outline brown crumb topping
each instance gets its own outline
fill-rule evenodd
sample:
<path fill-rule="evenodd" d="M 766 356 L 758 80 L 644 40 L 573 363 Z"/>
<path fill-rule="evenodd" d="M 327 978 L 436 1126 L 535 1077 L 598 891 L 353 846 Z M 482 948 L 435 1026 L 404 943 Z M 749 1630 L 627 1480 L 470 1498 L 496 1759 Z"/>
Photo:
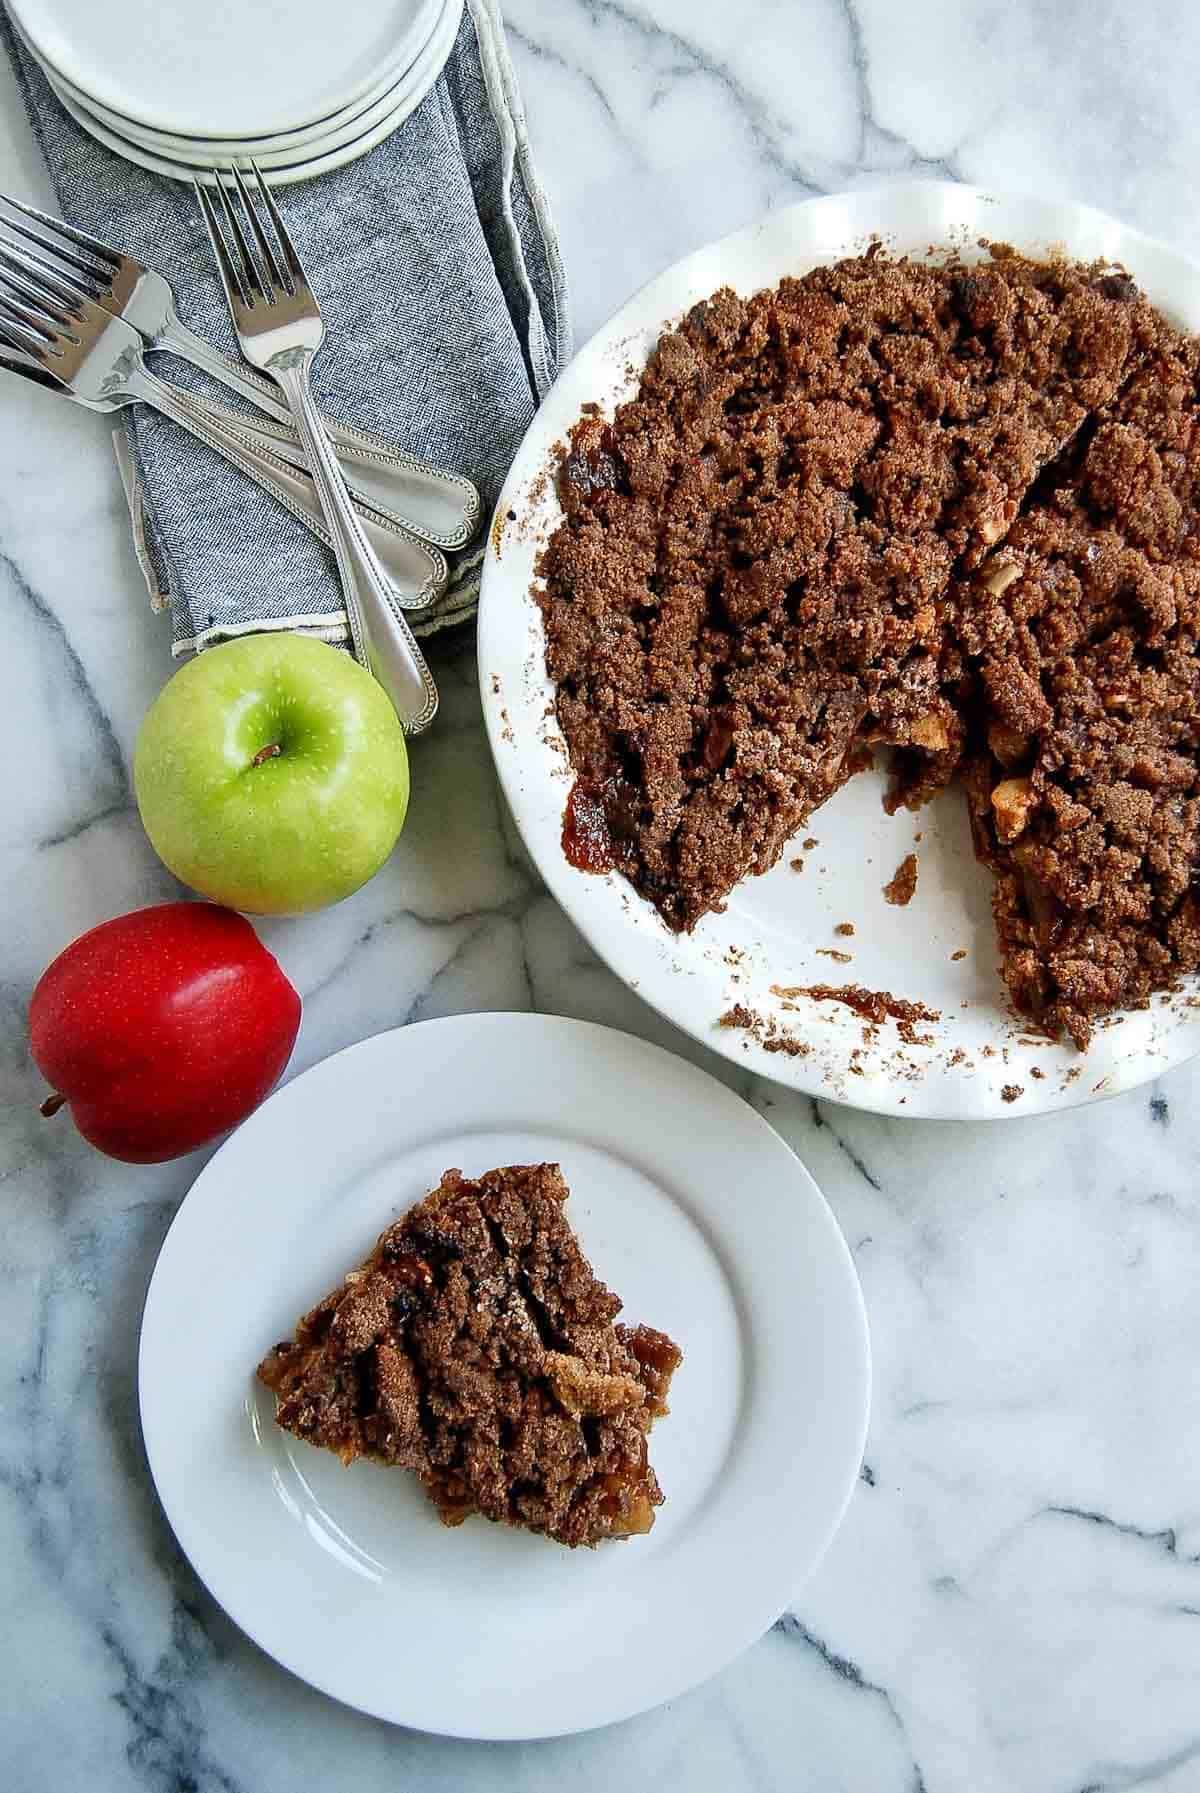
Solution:
<path fill-rule="evenodd" d="M 912 899 L 916 891 L 918 879 L 918 856 L 911 852 L 899 865 L 893 877 L 883 888 L 883 895 L 888 903 L 897 906 L 906 906 Z"/>
<path fill-rule="evenodd" d="M 782 1029 L 774 1017 L 764 1017 L 744 1004 L 734 1005 L 719 1017 L 718 1025 L 724 1029 L 735 1029 L 745 1032 L 759 1042 L 767 1053 L 779 1053 L 795 1058 L 808 1057 L 811 1046 Z"/>
<path fill-rule="evenodd" d="M 384 1232 L 366 1263 L 297 1323 L 295 1339 L 278 1344 L 259 1365 L 258 1376 L 276 1395 L 276 1423 L 307 1442 L 335 1451 L 347 1465 L 359 1456 L 414 1471 L 446 1524 L 456 1525 L 473 1513 L 531 1530 L 572 1546 L 647 1532 L 663 1497 L 647 1455 L 647 1436 L 655 1419 L 667 1413 L 666 1394 L 682 1353 L 661 1331 L 616 1323 L 621 1303 L 594 1275 L 562 1211 L 569 1191 L 556 1164 L 497 1169 L 474 1182 L 448 1170 L 439 1188 Z"/>
<path fill-rule="evenodd" d="M 765 871 L 828 797 L 884 747 L 892 753 L 890 808 L 918 806 L 956 777 L 966 786 L 978 852 L 996 875 L 995 913 L 1006 981 L 1017 1008 L 1085 1045 L 1095 1016 L 1138 1004 L 1200 964 L 1200 931 L 1193 893 L 1197 813 L 1197 349 L 1148 306 L 1124 272 L 1063 262 L 1039 264 L 997 248 L 983 266 L 931 266 L 866 254 L 744 300 L 723 289 L 661 338 L 637 392 L 609 424 L 593 411 L 574 430 L 559 475 L 564 518 L 542 557 L 546 653 L 571 762 L 603 814 L 612 861 L 675 929 L 689 929 L 744 876 Z"/>
<path fill-rule="evenodd" d="M 791 1001 L 800 996 L 841 1003 L 866 1020 L 878 1024 L 890 1018 L 906 1024 L 919 1021 L 935 1022 L 941 1019 L 941 1013 L 921 1003 L 898 998 L 888 991 L 873 991 L 858 985 L 830 986 L 823 983 L 809 986 L 771 986 L 772 994 Z"/>

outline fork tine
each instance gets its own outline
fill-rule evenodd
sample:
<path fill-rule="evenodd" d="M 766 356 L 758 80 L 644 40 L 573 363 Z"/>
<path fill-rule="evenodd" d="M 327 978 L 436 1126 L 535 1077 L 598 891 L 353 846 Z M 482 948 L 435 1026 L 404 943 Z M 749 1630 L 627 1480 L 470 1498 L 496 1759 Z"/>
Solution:
<path fill-rule="evenodd" d="M 70 390 L 54 370 L 37 362 L 31 354 L 5 343 L 0 336 L 0 370 L 47 390 L 69 396 Z"/>
<path fill-rule="evenodd" d="M 37 314 L 53 328 L 53 333 L 57 335 L 60 330 L 71 336 L 70 325 L 77 320 L 73 307 L 60 306 L 41 284 L 28 278 L 26 274 L 0 262 L 0 289 L 5 289 L 13 301 L 19 301 L 25 310 Z"/>
<path fill-rule="evenodd" d="M 276 204 L 273 194 L 256 161 L 251 158 L 251 167 L 256 179 L 259 192 L 267 209 L 291 274 L 294 280 L 307 288 L 310 284 L 293 242 Z"/>
<path fill-rule="evenodd" d="M 0 259 L 19 271 L 31 274 L 61 301 L 68 305 L 76 304 L 82 299 L 95 296 L 94 289 L 86 288 L 77 276 L 47 261 L 19 242 L 12 242 L 5 233 L 7 221 L 0 217 Z"/>
<path fill-rule="evenodd" d="M 53 353 L 42 342 L 35 348 L 21 338 L 18 325 L 9 322 L 0 312 L 0 365 L 8 371 L 19 373 L 31 378 L 41 378 L 47 382 L 61 383 L 57 375 L 50 370 L 48 359 Z"/>
<path fill-rule="evenodd" d="M 88 250 L 103 262 L 118 266 L 122 255 L 99 239 L 75 225 L 46 213 L 26 202 L 18 200 L 7 194 L 0 194 L 5 204 L 42 225 L 54 236 L 65 238 L 78 247 Z"/>
<path fill-rule="evenodd" d="M 104 289 L 111 286 L 114 270 L 119 264 L 119 257 L 96 239 L 77 229 L 1 192 L 0 199 L 4 205 L 42 225 L 42 230 L 35 230 L 13 219 L 4 219 L 6 226 L 43 249 L 48 249 Z M 85 248 L 93 258 L 90 262 L 77 252 Z"/>
<path fill-rule="evenodd" d="M 275 286 L 284 291 L 291 292 L 291 282 L 281 267 L 273 245 L 263 227 L 260 216 L 240 171 L 235 163 L 232 169 L 233 178 L 244 210 L 248 218 L 264 265 Z"/>
<path fill-rule="evenodd" d="M 10 321 L 2 308 L 4 302 L 0 299 L 0 343 L 12 351 L 36 357 L 45 351 L 45 344 L 39 342 L 38 350 L 31 349 L 27 341 L 23 339 L 18 324 Z"/>
<path fill-rule="evenodd" d="M 0 290 L 0 317 L 8 340 L 44 361 L 49 356 L 61 358 L 62 353 L 53 334 L 32 313 L 28 313 L 20 301 Z"/>
<path fill-rule="evenodd" d="M 28 372 L 35 366 L 40 366 L 29 349 L 19 341 L 14 331 L 10 335 L 10 326 L 0 317 L 0 364 L 6 371 Z"/>
<path fill-rule="evenodd" d="M 229 309 L 235 323 L 238 306 L 250 306 L 253 302 L 245 293 L 238 273 L 229 254 L 215 209 L 208 193 L 198 180 L 193 180 L 193 189 L 203 217 Z"/>
<path fill-rule="evenodd" d="M 225 217 L 234 241 L 235 249 L 240 258 L 242 271 L 242 288 L 248 305 L 253 306 L 256 302 L 255 293 L 266 303 L 271 303 L 271 297 L 262 273 L 254 259 L 234 207 L 223 171 L 216 169 L 214 173 Z"/>

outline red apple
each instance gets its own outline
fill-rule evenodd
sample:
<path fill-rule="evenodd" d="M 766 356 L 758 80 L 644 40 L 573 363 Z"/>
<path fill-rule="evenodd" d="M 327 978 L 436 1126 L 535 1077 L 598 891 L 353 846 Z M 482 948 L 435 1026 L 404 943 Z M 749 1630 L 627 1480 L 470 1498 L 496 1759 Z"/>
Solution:
<path fill-rule="evenodd" d="M 185 1154 L 234 1127 L 264 1099 L 287 1064 L 298 1031 L 302 1001 L 243 916 L 211 904 L 178 902 L 144 909 L 101 924 L 72 942 L 44 972 L 33 993 L 29 1020 L 32 1057 L 55 1091 L 42 1108 L 48 1116 L 66 1103 L 83 1138 L 111 1157 L 133 1163 L 159 1162 Z"/>

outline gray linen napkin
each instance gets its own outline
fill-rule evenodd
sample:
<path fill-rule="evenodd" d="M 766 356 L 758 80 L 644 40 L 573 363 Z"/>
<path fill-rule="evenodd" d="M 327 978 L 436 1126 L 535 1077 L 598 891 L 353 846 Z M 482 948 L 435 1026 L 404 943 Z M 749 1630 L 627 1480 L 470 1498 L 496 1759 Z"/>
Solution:
<path fill-rule="evenodd" d="M 317 398 L 327 413 L 387 437 L 399 446 L 476 480 L 489 513 L 522 435 L 570 348 L 565 288 L 557 241 L 532 163 L 523 114 L 496 0 L 468 0 L 456 45 L 434 89 L 396 133 L 356 163 L 279 192 L 280 203 L 324 312 L 328 336 L 313 368 Z M 139 405 L 122 413 L 127 433 L 119 451 L 139 554 L 157 608 L 169 608 L 176 654 L 255 629 L 298 627 L 332 641 L 348 635 L 331 555 L 273 500 L 172 424 Z M 0 10 L 0 27 L 65 216 L 168 275 L 184 321 L 234 354 L 237 349 L 191 188 L 129 164 L 96 142 L 69 117 Z M 424 634 L 469 618 L 476 604 L 482 546 L 478 541 L 454 559 L 448 594 L 415 625 Z M 156 368 L 179 384 L 237 401 L 176 358 L 155 357 Z"/>

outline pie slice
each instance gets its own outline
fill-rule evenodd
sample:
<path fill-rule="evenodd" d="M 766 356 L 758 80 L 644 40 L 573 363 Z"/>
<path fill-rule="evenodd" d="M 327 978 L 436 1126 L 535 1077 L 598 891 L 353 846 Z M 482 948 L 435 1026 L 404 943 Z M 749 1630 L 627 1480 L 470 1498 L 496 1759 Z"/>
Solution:
<path fill-rule="evenodd" d="M 557 1164 L 497 1168 L 474 1182 L 449 1169 L 438 1188 L 382 1234 L 368 1260 L 298 1322 L 295 1339 L 276 1345 L 258 1367 L 259 1378 L 276 1395 L 276 1422 L 299 1438 L 335 1452 L 346 1465 L 359 1456 L 413 1471 L 449 1526 L 477 1513 L 576 1546 L 648 1532 L 663 1496 L 646 1451 L 652 1422 L 667 1413 L 666 1392 L 683 1354 L 664 1333 L 614 1323 L 622 1304 L 594 1275 L 562 1211 L 569 1192 Z"/>

